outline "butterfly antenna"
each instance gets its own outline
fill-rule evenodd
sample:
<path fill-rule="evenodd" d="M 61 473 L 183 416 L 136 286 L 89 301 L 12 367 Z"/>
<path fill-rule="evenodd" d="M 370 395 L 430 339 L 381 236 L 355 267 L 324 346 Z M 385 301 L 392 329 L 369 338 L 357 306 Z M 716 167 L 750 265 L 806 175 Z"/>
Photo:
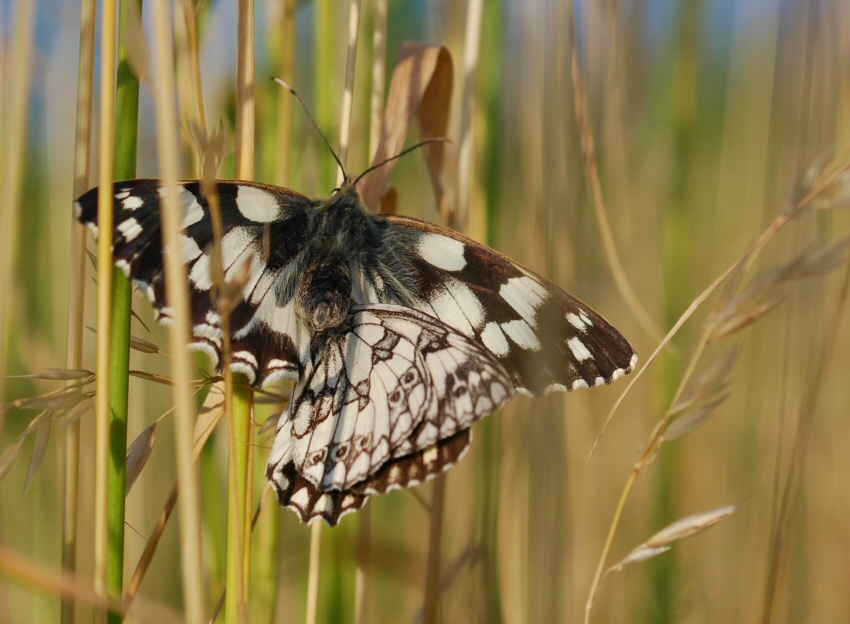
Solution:
<path fill-rule="evenodd" d="M 274 77 L 273 80 L 288 90 L 296 99 L 304 111 L 310 121 L 328 148 L 342 171 L 344 180 L 348 179 L 345 169 L 340 159 L 324 134 L 311 114 L 308 108 L 300 96 L 295 90 L 294 88 L 281 78 Z"/>
<path fill-rule="evenodd" d="M 353 183 L 353 187 L 366 175 L 374 170 L 379 168 L 392 161 L 398 159 L 407 154 L 428 144 L 440 142 L 451 142 L 449 138 L 443 137 L 433 138 L 424 140 L 381 162 L 370 167 L 360 174 Z"/>

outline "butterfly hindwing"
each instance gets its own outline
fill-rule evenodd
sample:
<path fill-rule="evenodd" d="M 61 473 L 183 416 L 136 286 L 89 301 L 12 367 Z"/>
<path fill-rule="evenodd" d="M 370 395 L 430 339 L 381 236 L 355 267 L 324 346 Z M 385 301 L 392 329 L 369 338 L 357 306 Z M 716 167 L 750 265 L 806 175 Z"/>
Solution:
<path fill-rule="evenodd" d="M 470 429 L 466 429 L 416 452 L 389 460 L 367 479 L 348 490 L 322 490 L 299 473 L 291 456 L 291 450 L 283 456 L 271 455 L 267 470 L 267 477 L 275 489 L 279 503 L 297 513 L 302 522 L 308 523 L 321 518 L 334 527 L 344 515 L 358 510 L 364 506 L 370 495 L 381 495 L 393 490 L 413 487 L 443 473 L 463 458 L 468 449 L 472 434 Z"/>
<path fill-rule="evenodd" d="M 222 181 L 216 184 L 223 224 L 222 261 L 226 281 L 244 280 L 245 287 L 231 314 L 233 369 L 244 373 L 258 387 L 277 377 L 295 378 L 299 375 L 312 334 L 294 312 L 291 292 L 280 292 L 280 278 L 292 265 L 308 240 L 308 212 L 312 200 L 289 190 L 255 183 Z M 166 297 L 159 209 L 164 191 L 158 180 L 139 179 L 114 184 L 114 219 L 113 244 L 115 263 L 151 301 L 161 320 L 169 320 L 171 313 Z M 209 205 L 197 181 L 180 183 L 175 189 L 183 212 L 182 254 L 189 278 L 193 347 L 206 351 L 217 364 L 221 356 L 222 338 L 220 319 L 211 297 L 212 280 L 211 257 L 214 239 Z M 97 189 L 82 195 L 76 203 L 77 217 L 97 233 Z"/>
<path fill-rule="evenodd" d="M 636 362 L 634 350 L 618 331 L 593 310 L 558 287 L 499 253 L 449 229 L 408 217 L 388 216 L 384 246 L 378 266 L 366 266 L 361 271 L 362 291 L 367 299 L 394 303 L 399 301 L 399 290 L 403 291 L 407 304 L 431 315 L 480 344 L 496 356 L 511 376 L 517 390 L 540 394 L 554 389 L 567 390 L 609 383 L 630 371 Z M 380 266 L 397 266 L 395 272 L 403 277 L 400 287 L 390 288 L 380 273 Z"/>
<path fill-rule="evenodd" d="M 356 489 L 390 461 L 416 453 L 469 428 L 472 423 L 505 404 L 514 395 L 511 381 L 495 357 L 471 340 L 425 314 L 395 305 L 355 306 L 345 323 L 333 332 L 315 336 L 305 374 L 295 388 L 287 414 L 280 421 L 270 464 L 280 462 L 282 457 L 290 455 L 299 474 L 323 491 Z"/>

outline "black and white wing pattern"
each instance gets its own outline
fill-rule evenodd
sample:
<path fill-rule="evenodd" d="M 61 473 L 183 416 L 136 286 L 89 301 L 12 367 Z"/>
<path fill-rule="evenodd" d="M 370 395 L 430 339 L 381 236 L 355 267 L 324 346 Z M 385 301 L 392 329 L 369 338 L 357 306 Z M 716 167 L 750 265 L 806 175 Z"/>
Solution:
<path fill-rule="evenodd" d="M 447 228 L 408 217 L 390 216 L 386 219 L 385 244 L 381 249 L 378 262 L 360 267 L 359 286 L 354 293 L 364 299 L 390 303 L 404 303 L 433 316 L 484 347 L 497 358 L 509 373 L 517 391 L 536 395 L 555 390 L 565 391 L 610 383 L 632 370 L 637 360 L 634 350 L 625 338 L 599 314 L 552 283 L 501 254 Z M 385 267 L 392 267 L 392 275 L 386 275 Z"/>
<path fill-rule="evenodd" d="M 255 183 L 222 181 L 217 184 L 223 220 L 222 258 L 226 281 L 250 262 L 250 270 L 242 298 L 231 314 L 233 370 L 243 373 L 258 387 L 276 378 L 297 378 L 306 359 L 312 333 L 295 313 L 293 295 L 274 287 L 301 252 L 308 238 L 308 214 L 312 200 L 289 190 Z M 115 183 L 114 188 L 114 220 L 113 243 L 115 263 L 149 299 L 161 320 L 167 321 L 171 314 L 165 290 L 159 207 L 164 191 L 158 180 L 141 179 Z M 211 298 L 211 276 L 210 265 L 213 236 L 209 207 L 197 180 L 178 185 L 177 190 L 183 209 L 182 255 L 187 265 L 190 287 L 193 348 L 207 351 L 217 366 L 221 355 L 222 335 L 219 316 Z M 97 234 L 97 192 L 95 188 L 81 196 L 75 205 L 77 218 Z"/>
<path fill-rule="evenodd" d="M 333 525 L 346 513 L 361 508 L 369 496 L 415 485 L 443 472 L 462 458 L 469 446 L 473 423 L 506 404 L 516 391 L 534 394 L 607 384 L 632 370 L 637 358 L 629 343 L 597 313 L 550 282 L 494 251 L 443 227 L 405 217 L 374 217 L 364 207 L 350 182 L 326 200 L 311 199 L 287 189 L 246 182 L 217 182 L 224 229 L 221 247 L 225 282 L 244 281 L 241 296 L 230 312 L 232 367 L 258 387 L 282 377 L 298 380 L 287 412 L 281 418 L 266 472 L 282 504 L 295 510 L 305 523 L 321 518 Z M 157 180 L 132 180 L 114 184 L 114 261 L 149 299 L 161 320 L 171 319 L 164 278 L 159 206 L 165 192 Z M 183 210 L 182 258 L 187 265 L 191 300 L 192 346 L 207 351 L 218 367 L 222 348 L 221 321 L 213 297 L 211 266 L 214 243 L 209 207 L 197 180 L 176 186 Z M 77 217 L 97 234 L 97 190 L 89 191 L 76 202 Z"/>
<path fill-rule="evenodd" d="M 315 335 L 305 370 L 293 393 L 289 408 L 279 424 L 267 471 L 282 504 L 295 509 L 306 523 L 320 516 L 334 525 L 342 514 L 362 507 L 367 496 L 414 485 L 443 472 L 461 458 L 469 443 L 471 424 L 505 404 L 514 395 L 510 378 L 493 355 L 468 338 L 426 314 L 399 305 L 354 306 L 348 318 L 338 328 Z"/>

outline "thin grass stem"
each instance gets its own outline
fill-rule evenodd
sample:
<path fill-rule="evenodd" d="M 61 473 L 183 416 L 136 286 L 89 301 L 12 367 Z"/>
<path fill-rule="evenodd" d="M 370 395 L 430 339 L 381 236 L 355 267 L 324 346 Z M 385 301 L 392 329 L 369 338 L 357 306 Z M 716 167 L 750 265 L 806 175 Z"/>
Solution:
<path fill-rule="evenodd" d="M 372 78 L 370 104 L 368 162 L 372 162 L 376 155 L 380 139 L 386 74 L 386 48 L 387 0 L 375 0 L 374 26 L 372 44 Z M 365 624 L 368 620 L 368 605 L 370 570 L 372 512 L 371 505 L 367 504 L 358 515 L 358 528 L 356 552 L 355 593 L 355 624 Z"/>
<path fill-rule="evenodd" d="M 126 460 L 129 394 L 129 371 L 131 303 L 132 289 L 130 283 L 121 270 L 113 268 L 110 355 L 110 454 L 108 482 L 109 532 L 109 555 L 108 590 L 111 598 L 120 599 L 123 591 Z M 136 166 L 139 89 L 139 81 L 130 65 L 125 36 L 129 2 L 134 2 L 141 8 L 141 0 L 120 0 L 119 8 L 118 59 L 115 114 L 114 176 L 118 179 L 135 178 Z M 121 615 L 111 611 L 108 620 L 113 624 L 119 624 Z"/>
<path fill-rule="evenodd" d="M 181 567 L 186 621 L 194 624 L 205 621 L 204 573 L 201 546 L 200 492 L 193 459 L 193 398 L 191 390 L 191 362 L 187 347 L 190 336 L 188 294 L 186 268 L 179 253 L 165 253 L 165 261 L 167 298 L 174 313 L 169 335 L 172 355 L 173 396 L 175 404 L 174 424 L 177 474 L 182 494 L 178 500 L 180 525 Z M 182 215 L 176 191 L 177 175 L 179 165 L 177 123 L 171 18 L 168 3 L 159 1 L 154 3 L 155 65 L 155 82 L 157 117 L 158 151 L 165 197 L 162 211 L 163 241 L 166 249 L 180 250 Z"/>
<path fill-rule="evenodd" d="M 91 132 L 92 128 L 94 61 L 97 4 L 96 0 L 84 0 L 81 4 L 81 17 L 77 88 L 73 196 L 77 197 L 87 189 L 90 183 Z M 84 325 L 86 240 L 84 227 L 72 217 L 71 228 L 71 253 L 68 302 L 68 319 L 66 349 L 66 367 L 70 369 L 81 369 Z M 79 482 L 80 424 L 79 420 L 67 427 L 64 438 L 63 461 L 62 561 L 63 570 L 76 573 Z M 71 624 L 75 618 L 75 601 L 63 596 L 60 608 L 60 623 Z"/>
<path fill-rule="evenodd" d="M 10 58 L 16 60 L 3 75 L 3 115 L 0 121 L 2 132 L 2 144 L 0 154 L 0 189 L 6 206 L 0 213 L 0 283 L 7 287 L 13 283 L 14 271 L 17 255 L 20 225 L 21 203 L 27 133 L 28 99 L 30 92 L 35 2 L 16 3 Z M 0 302 L 0 370 L 6 370 L 10 316 L 13 297 L 4 296 Z M 0 398 L 5 396 L 5 375 L 0 375 Z"/>
<path fill-rule="evenodd" d="M 95 458 L 94 563 L 94 588 L 97 595 L 105 599 L 107 595 L 109 546 L 108 507 L 109 445 L 110 408 L 112 281 L 113 272 L 112 247 L 113 213 L 107 207 L 113 203 L 113 170 L 114 140 L 117 33 L 116 28 L 117 0 L 104 0 L 101 42 L 100 103 L 98 203 L 103 209 L 98 211 L 97 296 L 97 334 Z"/>

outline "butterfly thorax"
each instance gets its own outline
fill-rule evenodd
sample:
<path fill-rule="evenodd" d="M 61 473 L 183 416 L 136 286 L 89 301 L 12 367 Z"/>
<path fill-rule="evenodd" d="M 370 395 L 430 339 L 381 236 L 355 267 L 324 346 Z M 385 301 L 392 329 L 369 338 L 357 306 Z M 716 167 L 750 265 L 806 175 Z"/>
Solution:
<path fill-rule="evenodd" d="M 328 199 L 317 202 L 312 208 L 312 234 L 306 249 L 305 263 L 306 267 L 297 295 L 298 312 L 316 332 L 340 325 L 346 318 L 351 303 L 352 283 L 352 265 L 364 255 L 370 246 L 370 233 L 374 228 L 373 219 L 366 211 L 353 187 L 347 184 Z"/>

